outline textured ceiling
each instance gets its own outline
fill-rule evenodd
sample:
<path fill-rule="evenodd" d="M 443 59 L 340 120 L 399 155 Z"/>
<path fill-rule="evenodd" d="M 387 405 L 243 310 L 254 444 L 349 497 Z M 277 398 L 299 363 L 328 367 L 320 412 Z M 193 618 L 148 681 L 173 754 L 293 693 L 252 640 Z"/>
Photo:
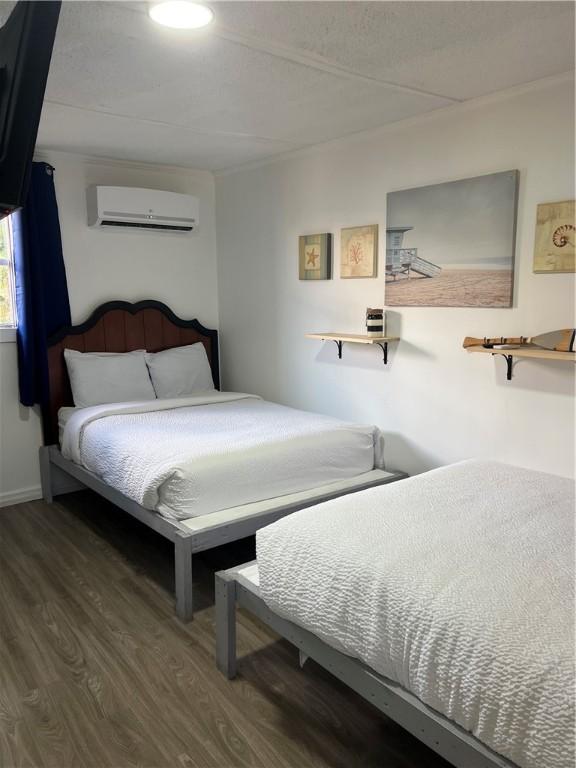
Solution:
<path fill-rule="evenodd" d="M 64 2 L 49 79 L 39 137 L 39 146 L 123 159 L 181 165 L 219 170 L 423 113 L 457 102 L 572 69 L 574 64 L 574 3 L 562 2 L 214 2 L 216 23 L 204 30 L 189 32 L 163 29 L 149 20 L 143 2 Z M 0 3 L 0 16 L 8 5 Z"/>

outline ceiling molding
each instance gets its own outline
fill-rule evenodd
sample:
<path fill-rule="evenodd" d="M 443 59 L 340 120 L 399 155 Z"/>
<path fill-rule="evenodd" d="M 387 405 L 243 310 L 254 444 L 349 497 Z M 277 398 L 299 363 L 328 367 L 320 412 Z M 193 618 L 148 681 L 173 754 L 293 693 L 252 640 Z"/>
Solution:
<path fill-rule="evenodd" d="M 185 176 L 199 176 L 213 178 L 215 173 L 209 170 L 190 167 L 156 163 L 145 163 L 140 161 L 124 160 L 102 156 L 98 156 L 85 153 L 54 149 L 47 147 L 38 147 L 34 153 L 33 161 L 48 162 L 53 160 L 55 155 L 72 158 L 82 162 L 86 165 L 129 168 L 136 171 L 140 170 L 144 172 L 170 174 Z"/>
<path fill-rule="evenodd" d="M 560 74 L 540 79 L 465 101 L 434 109 L 422 114 L 417 115 L 394 122 L 387 123 L 374 129 L 360 131 L 327 141 L 317 143 L 269 157 L 213 172 L 216 178 L 227 176 L 247 170 L 255 169 L 294 158 L 303 157 L 334 148 L 351 144 L 433 120 L 450 113 L 467 112 L 521 96 L 528 93 L 553 87 L 566 83 L 573 83 L 576 75 L 572 70 Z"/>

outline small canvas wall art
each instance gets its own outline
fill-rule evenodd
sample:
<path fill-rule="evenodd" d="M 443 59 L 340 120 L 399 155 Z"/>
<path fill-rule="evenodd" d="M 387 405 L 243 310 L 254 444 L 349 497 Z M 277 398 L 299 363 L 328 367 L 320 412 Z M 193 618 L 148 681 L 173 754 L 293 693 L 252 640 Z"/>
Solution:
<path fill-rule="evenodd" d="M 343 278 L 377 277 L 378 233 L 378 225 L 373 225 L 357 227 L 345 228 L 341 230 L 341 252 L 340 275 Z"/>
<path fill-rule="evenodd" d="M 299 236 L 299 278 L 302 280 L 322 280 L 331 278 L 332 242 L 332 237 L 329 233 Z"/>
<path fill-rule="evenodd" d="M 511 307 L 512 301 L 518 184 L 518 171 L 513 170 L 478 177 L 389 193 L 387 198 L 386 304 L 390 306 L 502 307 Z"/>
<path fill-rule="evenodd" d="M 541 204 L 537 206 L 537 213 L 533 267 L 533 271 L 537 273 L 562 273 L 575 272 L 575 245 L 576 241 L 575 216 L 575 200 Z"/>

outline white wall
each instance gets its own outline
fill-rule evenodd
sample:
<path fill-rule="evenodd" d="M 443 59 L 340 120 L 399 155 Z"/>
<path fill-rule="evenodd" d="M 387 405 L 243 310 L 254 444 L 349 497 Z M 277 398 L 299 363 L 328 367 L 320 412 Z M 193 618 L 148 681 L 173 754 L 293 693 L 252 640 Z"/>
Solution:
<path fill-rule="evenodd" d="M 151 298 L 163 301 L 184 318 L 196 317 L 207 327 L 217 327 L 218 319 L 213 176 L 208 172 L 126 164 L 86 159 L 79 156 L 52 152 L 39 154 L 38 158 L 50 162 L 55 168 L 55 181 L 73 322 L 81 322 L 97 306 L 105 301 L 115 299 L 135 300 Z M 101 230 L 89 229 L 86 224 L 85 189 L 92 184 L 124 185 L 163 189 L 197 195 L 200 200 L 200 222 L 198 231 L 189 235 L 145 231 Z M 37 496 L 39 484 L 37 449 L 41 442 L 40 422 L 35 410 L 20 407 L 18 401 L 16 347 L 15 343 L 0 343 L 0 505 L 9 501 Z"/>
<path fill-rule="evenodd" d="M 440 112 L 340 142 L 334 142 L 266 164 L 216 178 L 220 316 L 224 385 L 229 389 L 257 392 L 273 400 L 358 421 L 378 423 L 387 436 L 387 464 L 413 473 L 469 457 L 489 457 L 565 475 L 574 474 L 574 366 L 568 362 L 518 361 L 512 382 L 505 381 L 505 361 L 482 355 L 468 355 L 461 347 L 464 336 L 526 335 L 574 325 L 574 275 L 533 275 L 532 264 L 536 203 L 574 198 L 574 83 L 560 79 Z M 393 346 L 388 367 L 383 366 L 379 349 L 348 345 L 340 362 L 334 344 L 304 339 L 305 331 L 362 331 L 365 308 L 383 304 L 386 192 L 509 169 L 520 169 L 520 184 L 514 308 L 508 309 L 396 308 L 388 313 L 390 332 L 401 334 L 402 342 Z M 338 274 L 339 228 L 374 223 L 380 226 L 380 276 L 376 279 L 340 280 Z M 335 279 L 322 282 L 298 281 L 298 234 L 334 232 Z"/>

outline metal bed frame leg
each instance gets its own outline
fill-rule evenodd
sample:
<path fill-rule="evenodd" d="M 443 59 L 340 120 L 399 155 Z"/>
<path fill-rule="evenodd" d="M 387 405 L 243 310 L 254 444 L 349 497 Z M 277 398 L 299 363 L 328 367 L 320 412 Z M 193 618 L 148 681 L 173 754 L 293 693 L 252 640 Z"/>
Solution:
<path fill-rule="evenodd" d="M 175 565 L 175 584 L 176 606 L 176 613 L 179 619 L 184 622 L 190 622 L 193 618 L 193 592 L 192 569 L 192 552 L 190 539 L 184 536 L 177 535 L 174 543 Z"/>
<path fill-rule="evenodd" d="M 49 504 L 53 502 L 52 477 L 48 447 L 42 446 L 39 450 L 39 460 L 40 468 L 42 493 L 44 501 Z"/>
<path fill-rule="evenodd" d="M 215 575 L 215 601 L 216 623 L 216 661 L 218 669 L 230 680 L 235 678 L 237 670 L 236 643 L 236 582 L 233 578 L 227 577 L 225 572 L 220 572 Z"/>

